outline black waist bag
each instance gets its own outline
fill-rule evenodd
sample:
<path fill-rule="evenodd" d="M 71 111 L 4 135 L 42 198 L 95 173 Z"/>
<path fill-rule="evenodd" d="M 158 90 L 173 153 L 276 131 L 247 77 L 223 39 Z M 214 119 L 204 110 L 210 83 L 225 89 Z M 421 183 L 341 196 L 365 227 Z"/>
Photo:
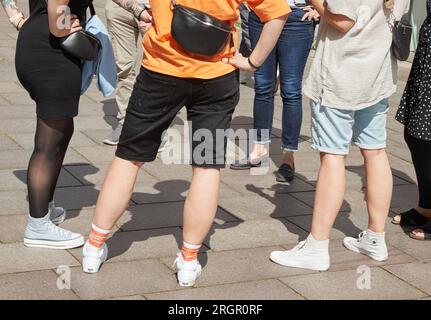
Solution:
<path fill-rule="evenodd" d="M 79 59 L 91 61 L 96 59 L 102 46 L 99 40 L 92 34 L 84 30 L 83 30 L 73 33 L 66 37 L 60 39 L 60 45 L 63 50 L 68 53 Z M 95 9 L 92 2 L 89 7 L 91 13 L 91 17 L 96 15 Z M 81 18 L 80 21 L 86 20 Z"/>
<path fill-rule="evenodd" d="M 406 61 L 410 54 L 410 48 L 413 28 L 409 21 L 402 20 L 400 21 L 395 21 L 394 25 L 393 34 L 392 51 L 395 57 L 400 61 Z"/>
<path fill-rule="evenodd" d="M 233 47 L 233 31 L 231 26 L 225 22 L 198 10 L 173 3 L 173 18 L 171 28 L 171 34 L 175 41 L 185 50 L 192 53 L 204 56 L 213 56 L 222 51 L 225 47 L 227 42 L 230 41 L 230 46 Z"/>
<path fill-rule="evenodd" d="M 87 60 L 91 61 L 96 59 L 98 56 L 101 48 L 101 44 L 99 40 L 92 34 L 84 30 L 82 30 L 72 34 L 65 38 L 61 42 L 61 46 L 65 51 L 82 60 Z M 92 2 L 89 6 L 92 18 L 96 13 L 93 4 Z"/>

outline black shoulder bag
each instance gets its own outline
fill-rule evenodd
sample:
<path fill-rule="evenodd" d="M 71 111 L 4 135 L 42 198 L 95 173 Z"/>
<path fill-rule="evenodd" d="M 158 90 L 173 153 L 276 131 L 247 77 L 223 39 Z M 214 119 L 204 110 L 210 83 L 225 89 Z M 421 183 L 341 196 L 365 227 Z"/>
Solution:
<path fill-rule="evenodd" d="M 214 56 L 221 52 L 226 47 L 226 43 L 230 40 L 230 46 L 234 47 L 233 38 L 233 30 L 230 24 L 198 10 L 177 4 L 176 1 L 172 1 L 173 17 L 171 28 L 171 33 L 174 40 L 185 50 L 191 53 L 206 56 Z"/>
<path fill-rule="evenodd" d="M 98 56 L 101 48 L 101 44 L 99 40 L 94 35 L 87 31 L 82 30 L 77 32 L 73 33 L 66 37 L 60 39 L 60 44 L 63 50 L 68 53 L 82 60 L 86 60 L 90 61 L 95 60 Z M 92 17 L 96 15 L 95 9 L 92 1 L 89 6 L 90 12 Z M 80 24 L 84 27 L 86 22 Z"/>
<path fill-rule="evenodd" d="M 404 16 L 400 21 L 394 21 L 393 30 L 393 38 L 391 50 L 396 59 L 400 61 L 406 61 L 410 54 L 410 48 L 413 28 L 410 22 L 410 12 Z"/>

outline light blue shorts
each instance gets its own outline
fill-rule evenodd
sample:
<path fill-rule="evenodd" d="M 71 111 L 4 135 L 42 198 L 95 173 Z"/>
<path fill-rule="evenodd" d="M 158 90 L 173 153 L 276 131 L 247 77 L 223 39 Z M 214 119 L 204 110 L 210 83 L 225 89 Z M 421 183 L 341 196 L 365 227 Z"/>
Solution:
<path fill-rule="evenodd" d="M 375 105 L 357 111 L 341 110 L 322 106 L 320 102 L 311 101 L 312 117 L 312 147 L 318 151 L 332 154 L 347 155 L 349 152 L 349 147 L 352 142 L 362 149 L 366 149 L 373 150 L 386 148 L 386 143 L 387 135 L 386 131 L 387 115 L 389 108 L 388 99 L 385 99 Z"/>

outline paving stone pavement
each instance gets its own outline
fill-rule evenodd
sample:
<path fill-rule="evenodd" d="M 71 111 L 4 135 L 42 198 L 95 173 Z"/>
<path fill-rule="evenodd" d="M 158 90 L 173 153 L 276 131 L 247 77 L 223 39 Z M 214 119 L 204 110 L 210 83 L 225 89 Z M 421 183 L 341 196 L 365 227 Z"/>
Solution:
<path fill-rule="evenodd" d="M 177 286 L 171 264 L 181 242 L 182 208 L 191 176 L 189 165 L 164 165 L 160 158 L 142 169 L 129 208 L 116 227 L 114 234 L 108 242 L 111 249 L 110 258 L 97 275 L 86 275 L 81 272 L 81 250 L 58 251 L 28 249 L 22 245 L 22 234 L 26 223 L 27 207 L 25 179 L 27 162 L 31 153 L 35 123 L 35 105 L 19 83 L 14 71 L 14 46 L 17 35 L 2 12 L 0 16 L 0 172 L 0 208 L 0 299 L 307 299 L 425 299 L 431 297 L 431 243 L 409 239 L 404 230 L 387 222 L 387 228 L 390 257 L 386 263 L 378 263 L 343 249 L 341 240 L 345 235 L 356 236 L 367 224 L 366 207 L 364 201 L 364 172 L 359 151 L 353 147 L 349 157 L 347 175 L 349 183 L 344 205 L 332 232 L 330 249 L 332 264 L 328 272 L 323 273 L 279 267 L 268 260 L 269 251 L 290 248 L 305 237 L 310 227 L 313 199 L 319 162 L 317 153 L 310 149 L 310 116 L 308 101 L 304 97 L 304 116 L 296 178 L 291 184 L 277 184 L 272 173 L 281 159 L 281 99 L 277 96 L 271 157 L 271 171 L 263 176 L 253 176 L 246 173 L 223 170 L 222 196 L 216 220 L 200 255 L 204 268 L 202 277 L 192 289 L 181 289 Z M 103 145 L 100 140 L 116 125 L 113 97 L 103 98 L 93 85 L 81 99 L 80 114 L 76 119 L 76 130 L 62 170 L 56 194 L 56 201 L 68 209 L 68 218 L 63 226 L 85 234 L 89 232 L 92 213 L 105 172 L 113 156 L 115 148 Z M 410 69 L 409 63 L 401 63 L 398 91 L 392 98 L 388 126 L 389 137 L 388 148 L 394 176 L 394 196 L 391 208 L 391 215 L 417 204 L 416 180 L 408 150 L 403 141 L 402 127 L 393 117 Z M 241 86 L 241 100 L 234 115 L 233 128 L 251 128 L 253 91 L 248 83 Z M 69 266 L 71 274 L 71 290 L 57 290 L 59 266 Z M 357 287 L 359 266 L 368 266 L 371 277 L 371 288 L 362 290 Z M 104 18 L 103 1 L 96 0 L 96 11 Z M 182 130 L 183 111 L 177 118 L 173 127 Z"/>

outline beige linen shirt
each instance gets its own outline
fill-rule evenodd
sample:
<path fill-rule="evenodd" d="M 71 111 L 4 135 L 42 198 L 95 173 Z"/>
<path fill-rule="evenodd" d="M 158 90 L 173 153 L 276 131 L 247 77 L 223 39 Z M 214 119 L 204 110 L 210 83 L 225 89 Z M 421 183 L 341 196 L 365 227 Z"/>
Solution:
<path fill-rule="evenodd" d="M 347 110 L 359 110 L 373 105 L 382 100 L 391 96 L 396 91 L 397 75 L 397 62 L 391 52 L 392 36 L 390 16 L 392 12 L 384 9 L 383 0 L 325 0 L 327 7 L 332 13 L 345 15 L 355 22 L 354 26 L 347 33 L 343 33 L 332 27 L 322 18 L 317 39 L 317 48 L 309 75 L 304 84 L 303 93 L 314 101 L 321 101 L 322 105 L 332 108 Z M 403 15 L 408 12 L 410 0 L 395 0 L 395 6 L 393 13 L 398 21 Z"/>

